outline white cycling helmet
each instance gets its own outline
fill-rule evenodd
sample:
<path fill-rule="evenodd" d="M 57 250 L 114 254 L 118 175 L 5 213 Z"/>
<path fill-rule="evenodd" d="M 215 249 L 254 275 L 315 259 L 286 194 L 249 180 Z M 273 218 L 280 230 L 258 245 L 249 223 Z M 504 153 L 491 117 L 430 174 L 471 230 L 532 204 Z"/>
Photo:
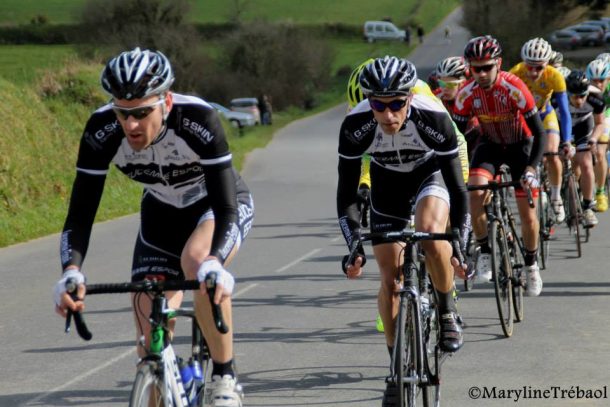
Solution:
<path fill-rule="evenodd" d="M 452 56 L 439 61 L 435 69 L 437 77 L 455 77 L 460 78 L 466 76 L 467 68 L 466 64 L 463 57 L 457 56 Z"/>
<path fill-rule="evenodd" d="M 547 41 L 542 38 L 535 38 L 528 41 L 522 46 L 521 53 L 521 57 L 524 62 L 529 63 L 534 63 L 536 64 L 549 62 L 552 53 L 552 49 L 550 45 Z"/>
<path fill-rule="evenodd" d="M 101 82 L 104 90 L 116 99 L 124 99 L 129 100 L 145 98 L 152 95 L 158 95 L 166 92 L 174 81 L 174 77 L 170 62 L 160 51 L 142 50 L 138 47 L 132 50 L 124 52 L 109 61 L 101 75 Z"/>
<path fill-rule="evenodd" d="M 588 64 L 586 70 L 586 75 L 589 80 L 600 80 L 598 79 L 604 80 L 610 77 L 610 66 L 605 60 L 599 59 L 595 59 Z"/>
<path fill-rule="evenodd" d="M 598 59 L 603 60 L 608 63 L 609 61 L 610 63 L 610 53 L 601 53 L 594 59 Z"/>
<path fill-rule="evenodd" d="M 571 69 L 567 67 L 563 66 L 556 68 L 562 75 L 564 78 L 565 79 L 571 73 Z"/>

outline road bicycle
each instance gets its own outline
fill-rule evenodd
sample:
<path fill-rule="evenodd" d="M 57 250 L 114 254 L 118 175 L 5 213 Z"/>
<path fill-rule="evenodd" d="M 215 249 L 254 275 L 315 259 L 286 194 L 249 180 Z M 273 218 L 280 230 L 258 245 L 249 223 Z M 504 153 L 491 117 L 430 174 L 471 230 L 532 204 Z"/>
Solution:
<path fill-rule="evenodd" d="M 582 232 L 583 211 L 581 203 L 579 190 L 576 176 L 573 171 L 571 159 L 564 154 L 558 153 L 550 153 L 560 155 L 563 167 L 562 184 L 561 193 L 566 214 L 565 221 L 570 233 L 574 234 L 578 259 L 582 256 Z"/>
<path fill-rule="evenodd" d="M 410 228 L 400 231 L 367 233 L 362 235 L 361 240 L 353 242 L 346 264 L 350 264 L 357 254 L 358 247 L 361 242 L 379 238 L 400 241 L 406 244 L 403 250 L 404 263 L 402 267 L 403 284 L 399 292 L 399 307 L 395 330 L 394 350 L 391 358 L 390 375 L 385 382 L 396 387 L 396 393 L 383 401 L 389 406 L 415 406 L 419 396 L 424 407 L 440 405 L 440 377 L 441 365 L 449 354 L 442 351 L 439 345 L 440 334 L 439 311 L 432 286 L 427 278 L 422 255 L 418 251 L 417 242 L 424 240 L 446 240 L 451 241 L 459 238 L 452 234 L 416 232 Z"/>
<path fill-rule="evenodd" d="M 198 290 L 201 284 L 196 280 L 178 281 L 144 280 L 137 282 L 86 285 L 87 295 L 98 294 L 136 293 L 134 304 L 138 304 L 137 295 L 148 295 L 152 297 L 152 308 L 149 320 L 151 325 L 151 337 L 150 344 L 147 349 L 143 337 L 139 344 L 146 349 L 146 356 L 139 362 L 130 397 L 129 407 L 163 406 L 168 407 L 204 407 L 205 389 L 209 382 L 211 373 L 211 358 L 209 348 L 197 322 L 192 308 L 184 308 L 172 309 L 167 307 L 165 291 L 190 290 Z M 172 345 L 169 333 L 169 321 L 177 317 L 186 317 L 192 320 L 191 354 L 187 362 L 177 356 Z M 209 273 L 205 282 L 211 303 L 215 326 L 222 333 L 228 332 L 228 328 L 224 321 L 220 307 L 212 301 L 216 287 L 215 273 Z M 85 340 L 91 340 L 92 336 L 80 312 L 68 312 L 66 323 L 66 332 L 70 331 L 71 318 L 73 317 L 78 334 Z M 185 388 L 180 371 L 187 363 L 194 374 L 193 383 Z M 75 300 L 76 286 L 73 281 L 68 281 L 66 285 L 67 290 Z"/>
<path fill-rule="evenodd" d="M 492 277 L 499 317 L 504 335 L 508 338 L 513 334 L 514 320 L 518 322 L 524 320 L 524 310 L 523 293 L 525 285 L 524 256 L 524 247 L 517 230 L 515 217 L 507 200 L 508 196 L 507 189 L 511 187 L 517 187 L 521 185 L 521 181 L 510 181 L 504 182 L 491 181 L 486 185 L 472 185 L 467 187 L 469 191 L 480 190 L 489 190 L 490 196 L 485 205 L 488 227 L 488 243 L 491 251 Z M 528 204 L 533 208 L 534 204 L 531 192 L 528 188 L 527 193 Z"/>

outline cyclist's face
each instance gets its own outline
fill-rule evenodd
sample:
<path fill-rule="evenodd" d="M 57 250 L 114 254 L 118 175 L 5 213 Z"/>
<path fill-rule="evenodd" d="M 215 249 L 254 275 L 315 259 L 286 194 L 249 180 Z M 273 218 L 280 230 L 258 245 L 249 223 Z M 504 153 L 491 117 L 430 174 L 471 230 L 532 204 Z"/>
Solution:
<path fill-rule="evenodd" d="M 395 134 L 399 131 L 406 119 L 412 95 L 407 96 L 389 97 L 371 97 L 369 100 L 376 120 L 386 134 Z M 403 104 L 405 104 L 396 111 L 392 109 L 393 105 L 397 106 Z M 383 111 L 379 111 L 382 107 L 386 107 Z"/>
<path fill-rule="evenodd" d="M 165 105 L 167 113 L 171 109 L 172 103 L 172 94 L 168 92 L 163 99 L 159 99 L 158 95 L 151 96 L 147 98 L 131 100 L 117 99 L 113 100 L 113 105 L 117 118 L 123 129 L 126 138 L 131 148 L 136 151 L 142 150 L 148 147 L 160 133 L 163 122 L 163 105 Z"/>
<path fill-rule="evenodd" d="M 607 86 L 610 79 L 604 79 L 594 78 L 596 79 L 591 79 L 590 81 L 592 85 L 601 90 L 605 90 L 605 89 Z"/>
<path fill-rule="evenodd" d="M 498 73 L 501 62 L 501 58 L 486 60 L 478 61 L 470 61 L 470 69 L 474 79 L 483 89 L 489 89 L 494 85 L 497 78 Z"/>
<path fill-rule="evenodd" d="M 574 107 L 579 108 L 583 106 L 586 101 L 586 100 L 588 93 L 587 94 L 579 95 L 570 94 L 569 98 L 570 102 Z"/>
<path fill-rule="evenodd" d="M 441 91 L 440 95 L 441 99 L 446 100 L 454 100 L 456 96 L 460 86 L 464 81 L 463 79 L 452 77 L 441 77 L 438 81 Z"/>
<path fill-rule="evenodd" d="M 525 66 L 527 70 L 527 77 L 534 82 L 540 79 L 548 63 L 536 64 L 525 62 Z"/>

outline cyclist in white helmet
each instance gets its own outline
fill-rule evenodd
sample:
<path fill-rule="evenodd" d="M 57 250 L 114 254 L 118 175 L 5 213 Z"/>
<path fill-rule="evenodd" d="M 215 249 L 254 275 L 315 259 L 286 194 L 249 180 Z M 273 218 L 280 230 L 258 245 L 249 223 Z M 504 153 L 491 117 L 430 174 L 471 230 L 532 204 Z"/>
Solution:
<path fill-rule="evenodd" d="M 596 163 L 594 167 L 595 172 L 596 194 L 595 192 L 596 208 L 597 212 L 605 212 L 608 208 L 608 200 L 605 189 L 605 183 L 608 171 L 608 164 L 606 155 L 610 131 L 610 94 L 609 90 L 610 82 L 610 65 L 608 55 L 610 54 L 607 53 L 598 55 L 598 58 L 590 62 L 587 66 L 586 71 L 586 75 L 593 87 L 591 94 L 592 97 L 597 97 L 603 101 L 605 106 L 603 114 L 598 114 L 594 115 L 595 125 L 595 131 L 600 133 L 597 138 L 591 137 L 597 139 L 597 143 L 594 147 L 594 151 L 596 158 Z"/>
<path fill-rule="evenodd" d="M 570 151 L 570 140 L 572 126 L 566 89 L 565 79 L 558 70 L 549 64 L 553 52 L 549 43 L 541 38 L 534 38 L 524 43 L 521 50 L 522 62 L 513 67 L 510 71 L 524 81 L 533 95 L 547 135 L 547 140 L 544 152 L 554 152 L 558 151 L 561 139 L 565 152 Z M 565 211 L 560 194 L 563 167 L 560 159 L 557 155 L 546 157 L 545 164 L 549 175 L 551 198 L 551 206 L 556 217 L 556 221 L 560 223 L 565 219 Z M 550 99 L 554 98 L 559 116 L 559 121 Z"/>

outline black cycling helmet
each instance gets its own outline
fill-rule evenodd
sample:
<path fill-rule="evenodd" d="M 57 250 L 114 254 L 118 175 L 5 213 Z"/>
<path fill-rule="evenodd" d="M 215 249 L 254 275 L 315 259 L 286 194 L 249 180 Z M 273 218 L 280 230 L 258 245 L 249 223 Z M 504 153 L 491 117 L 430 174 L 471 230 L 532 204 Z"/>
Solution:
<path fill-rule="evenodd" d="M 370 97 L 370 96 L 389 97 L 410 94 L 411 90 L 415 85 L 417 81 L 417 75 L 415 66 L 409 61 L 395 57 L 385 56 L 386 57 L 376 59 L 365 67 L 360 76 L 360 86 L 365 96 Z"/>
<path fill-rule="evenodd" d="M 469 61 L 478 60 L 485 60 L 494 59 L 500 57 L 503 52 L 498 40 L 489 35 L 472 38 L 467 44 L 464 49 L 464 58 Z"/>
<path fill-rule="evenodd" d="M 570 72 L 566 79 L 566 85 L 567 91 L 571 94 L 578 95 L 582 95 L 588 92 L 590 82 L 585 72 L 579 70 L 575 70 Z"/>
<path fill-rule="evenodd" d="M 110 60 L 103 71 L 101 77 L 101 83 L 104 90 L 116 99 L 124 99 L 129 100 L 145 98 L 152 95 L 158 95 L 166 92 L 174 81 L 173 72 L 169 60 L 160 51 L 142 50 L 138 47 L 133 50 L 124 52 Z"/>

